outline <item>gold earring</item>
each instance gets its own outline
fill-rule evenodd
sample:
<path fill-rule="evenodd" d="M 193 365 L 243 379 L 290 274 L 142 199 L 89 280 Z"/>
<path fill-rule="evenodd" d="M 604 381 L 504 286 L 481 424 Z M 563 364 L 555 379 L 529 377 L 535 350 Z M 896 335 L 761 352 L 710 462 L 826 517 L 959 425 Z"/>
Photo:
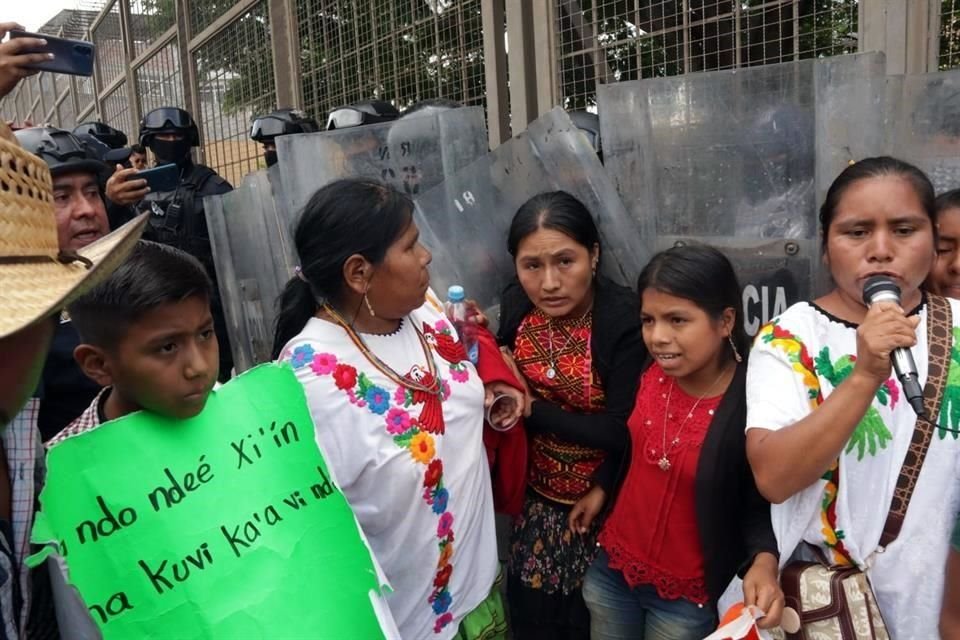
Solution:
<path fill-rule="evenodd" d="M 363 299 L 367 307 L 369 313 L 371 317 L 376 317 L 375 311 L 366 293 L 363 294 Z"/>
<path fill-rule="evenodd" d="M 740 354 L 734 341 L 733 342 L 732 334 L 728 336 L 728 340 L 730 345 L 732 349 L 734 358 L 737 363 L 742 363 L 743 360 L 741 354 Z"/>

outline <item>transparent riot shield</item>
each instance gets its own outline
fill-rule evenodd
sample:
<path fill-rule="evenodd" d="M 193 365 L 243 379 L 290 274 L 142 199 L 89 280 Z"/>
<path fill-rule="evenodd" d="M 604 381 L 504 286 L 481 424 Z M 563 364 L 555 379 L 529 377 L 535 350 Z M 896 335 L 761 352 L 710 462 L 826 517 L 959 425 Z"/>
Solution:
<path fill-rule="evenodd" d="M 296 261 L 285 213 L 278 204 L 269 174 L 262 170 L 247 175 L 238 188 L 224 195 L 205 197 L 204 205 L 221 294 L 232 345 L 235 365 L 238 372 L 270 360 L 277 300 L 286 283 L 293 274 Z"/>
<path fill-rule="evenodd" d="M 704 242 L 722 249 L 735 264 L 743 286 L 743 307 L 746 329 L 751 333 L 795 301 L 809 298 L 814 291 L 820 265 L 817 222 L 817 87 L 818 61 L 808 61 L 606 85 L 600 88 L 599 98 L 605 165 L 645 236 L 654 238 L 657 250 L 687 242 Z M 831 60 L 832 88 L 842 91 L 840 79 L 868 78 L 882 88 L 882 72 L 874 57 L 850 56 Z"/>
<path fill-rule="evenodd" d="M 530 124 L 527 130 L 416 199 L 418 223 L 425 242 L 434 252 L 431 274 L 434 289 L 442 293 L 450 283 L 463 284 L 468 295 L 487 307 L 496 304 L 503 287 L 515 271 L 507 249 L 507 235 L 512 218 L 521 205 L 533 196 L 546 191 L 565 190 L 580 199 L 593 214 L 601 231 L 602 254 L 601 261 L 605 273 L 621 283 L 627 283 L 649 256 L 649 251 L 619 198 L 613 185 L 586 139 L 562 109 L 556 108 Z M 614 242 L 616 237 L 627 238 L 627 244 Z"/>
<path fill-rule="evenodd" d="M 337 179 L 359 177 L 382 180 L 413 197 L 425 192 L 486 154 L 488 147 L 483 108 L 465 107 L 427 114 L 415 114 L 392 122 L 317 133 L 290 135 L 277 138 L 278 158 L 284 186 L 284 207 L 294 218 L 317 189 Z"/>
<path fill-rule="evenodd" d="M 916 165 L 927 173 L 938 193 L 952 189 L 960 188 L 960 70 L 903 76 L 890 93 L 900 92 L 893 106 L 894 115 L 891 127 L 887 129 L 891 136 L 888 153 Z"/>

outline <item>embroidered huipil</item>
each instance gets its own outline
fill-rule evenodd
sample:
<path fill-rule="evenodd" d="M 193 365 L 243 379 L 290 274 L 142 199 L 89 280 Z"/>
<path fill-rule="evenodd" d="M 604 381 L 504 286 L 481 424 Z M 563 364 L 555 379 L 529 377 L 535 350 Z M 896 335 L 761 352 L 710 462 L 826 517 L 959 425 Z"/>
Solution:
<path fill-rule="evenodd" d="M 700 452 L 715 410 L 722 396 L 698 400 L 685 392 L 654 363 L 643 376 L 635 407 L 628 421 L 632 445 L 630 466 L 614 508 L 598 539 L 609 555 L 610 567 L 621 571 L 626 581 L 631 587 L 643 584 L 653 585 L 662 599 L 672 600 L 681 598 L 704 605 L 708 600 L 704 576 L 704 563 L 695 508 L 695 483 Z M 658 464 L 664 453 L 664 439 L 670 466 L 665 472 Z"/>
<path fill-rule="evenodd" d="M 957 429 L 960 425 L 960 357 L 957 348 L 960 303 L 950 299 L 955 327 L 948 380 L 937 428 L 928 451 L 899 537 L 882 553 L 876 552 L 898 477 L 917 419 L 894 376 L 882 385 L 835 465 L 818 481 L 781 504 L 772 506 L 772 520 L 784 564 L 802 540 L 820 547 L 835 564 L 857 565 L 867 571 L 893 638 L 935 638 L 943 586 L 943 575 L 951 529 L 960 501 L 960 446 Z M 781 429 L 797 422 L 816 409 L 852 371 L 856 358 L 856 327 L 835 318 L 810 303 L 798 303 L 759 331 L 751 353 L 747 377 L 748 428 Z M 912 349 L 921 383 L 926 381 L 928 362 L 926 334 L 926 305 L 919 310 L 921 321 L 916 331 L 917 345 Z"/>
<path fill-rule="evenodd" d="M 314 317 L 284 349 L 280 359 L 291 363 L 304 387 L 321 446 L 376 556 L 394 590 L 387 600 L 404 639 L 451 638 L 462 619 L 488 596 L 498 571 L 490 477 L 482 442 L 484 388 L 431 291 L 426 304 L 405 318 L 397 332 L 388 336 L 362 335 L 370 350 L 395 371 L 428 386 L 433 384 L 418 332 L 426 339 L 440 379 L 440 394 L 428 394 L 401 386 L 376 369 L 338 325 Z"/>
<path fill-rule="evenodd" d="M 592 362 L 590 343 L 592 318 L 551 322 L 542 311 L 534 308 L 518 327 L 514 356 L 518 367 L 532 389 L 539 397 L 573 411 L 595 414 L 605 409 L 605 396 L 602 383 Z M 537 433 L 531 438 L 528 486 L 541 495 L 561 504 L 573 504 L 592 487 L 594 473 L 604 459 L 604 451 L 568 442 L 551 433 Z M 550 340 L 553 340 L 553 363 L 550 362 Z M 554 377 L 550 378 L 547 373 L 554 364 Z"/>

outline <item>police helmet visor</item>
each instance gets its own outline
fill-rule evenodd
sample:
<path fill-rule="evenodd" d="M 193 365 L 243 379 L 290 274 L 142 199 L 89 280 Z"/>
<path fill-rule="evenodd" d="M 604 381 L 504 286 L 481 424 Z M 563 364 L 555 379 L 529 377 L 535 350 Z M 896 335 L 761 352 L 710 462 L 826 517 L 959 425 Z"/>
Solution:
<path fill-rule="evenodd" d="M 149 130 L 157 131 L 165 129 L 187 129 L 194 125 L 188 113 L 180 109 L 174 108 L 161 108 L 152 111 L 145 115 L 143 120 L 142 127 Z"/>
<path fill-rule="evenodd" d="M 360 110 L 349 107 L 344 107 L 335 110 L 329 114 L 326 130 L 354 127 L 362 125 L 367 121 L 368 114 Z"/>
<path fill-rule="evenodd" d="M 268 140 L 284 134 L 285 132 L 286 123 L 279 119 L 270 116 L 258 118 L 252 123 L 250 135 L 251 139 L 259 141 L 264 140 Z"/>

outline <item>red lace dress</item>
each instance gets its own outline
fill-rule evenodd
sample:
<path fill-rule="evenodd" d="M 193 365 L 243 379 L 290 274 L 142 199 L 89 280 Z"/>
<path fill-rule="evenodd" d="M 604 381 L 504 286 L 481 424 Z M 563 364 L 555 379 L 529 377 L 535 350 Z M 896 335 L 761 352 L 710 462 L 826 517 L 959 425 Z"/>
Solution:
<path fill-rule="evenodd" d="M 685 393 L 656 363 L 643 376 L 634 409 L 628 421 L 632 444 L 632 456 L 629 469 L 613 510 L 600 533 L 599 542 L 608 554 L 610 568 L 620 570 L 630 587 L 642 584 L 653 585 L 661 598 L 669 600 L 683 599 L 704 605 L 708 600 L 704 576 L 704 563 L 695 510 L 695 481 L 700 452 L 708 429 L 722 396 L 704 399 L 697 404 L 697 399 Z M 661 468 L 665 450 L 670 468 Z"/>

